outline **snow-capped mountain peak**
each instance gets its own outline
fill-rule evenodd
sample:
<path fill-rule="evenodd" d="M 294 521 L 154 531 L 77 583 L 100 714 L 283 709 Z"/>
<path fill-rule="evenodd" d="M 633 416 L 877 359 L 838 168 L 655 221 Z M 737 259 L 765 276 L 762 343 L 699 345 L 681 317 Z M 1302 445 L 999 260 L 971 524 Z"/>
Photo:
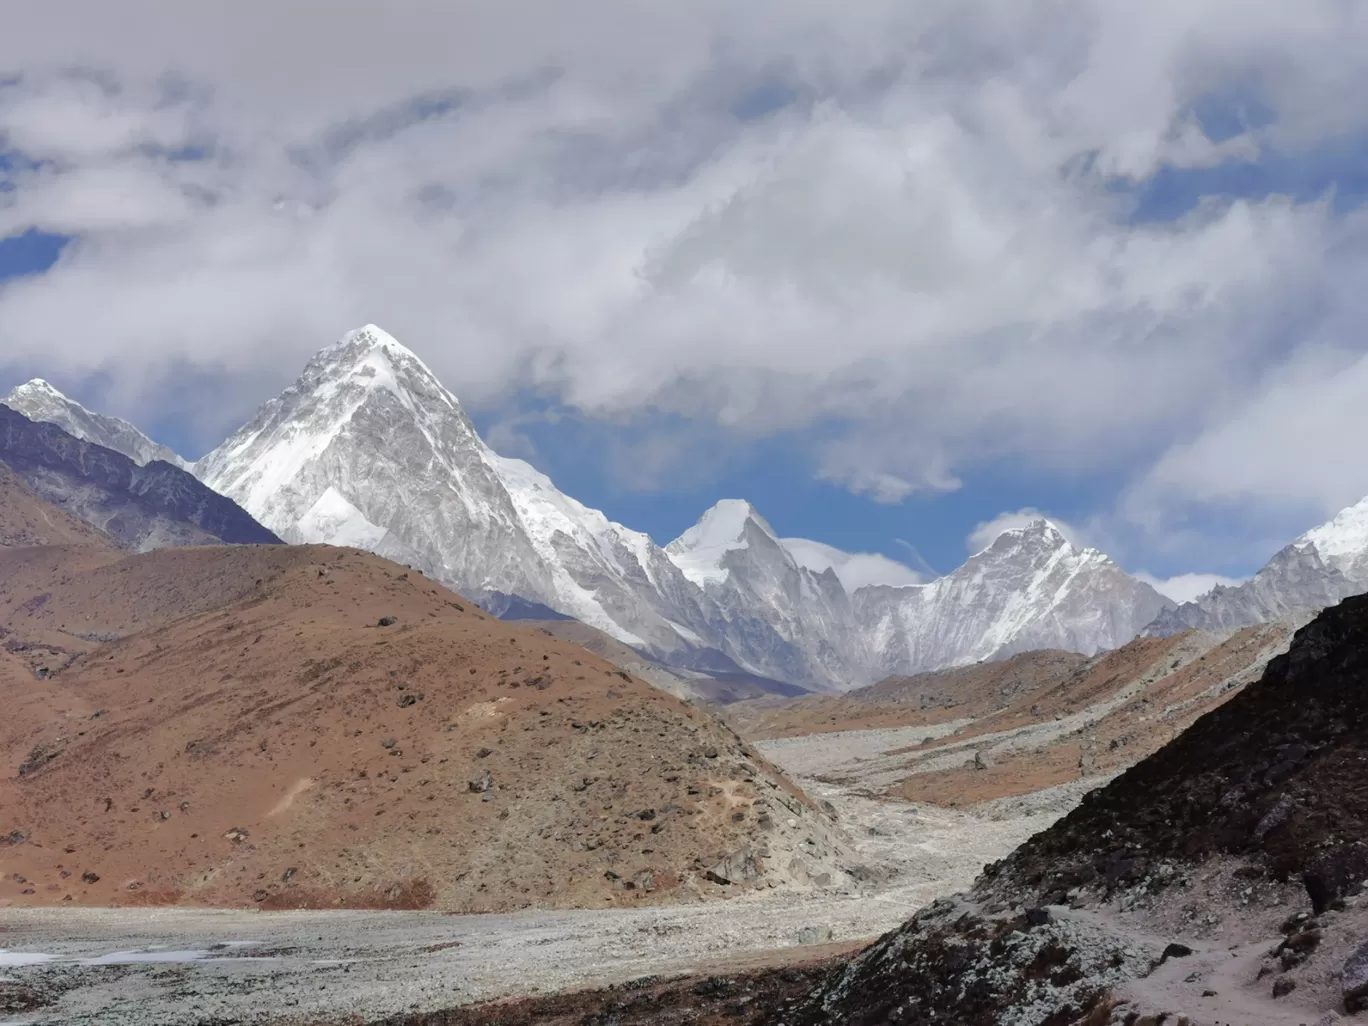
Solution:
<path fill-rule="evenodd" d="M 1313 543 L 1324 562 L 1354 576 L 1368 576 L 1368 497 L 1342 510 L 1330 521 L 1305 533 L 1294 544 Z"/>
<path fill-rule="evenodd" d="M 1368 497 L 1346 508 L 1329 521 L 1308 531 L 1276 553 L 1251 579 L 1233 587 L 1217 587 L 1155 620 L 1144 632 L 1162 637 L 1192 627 L 1211 629 L 1240 627 L 1273 620 L 1295 612 L 1324 608 L 1368 588 Z"/>
<path fill-rule="evenodd" d="M 55 424 L 74 437 L 119 452 L 142 466 L 158 460 L 170 463 L 182 469 L 188 469 L 189 464 L 170 449 L 154 441 L 130 423 L 122 419 L 92 412 L 68 397 L 44 379 L 35 378 L 13 388 L 0 402 L 33 421 Z"/>
<path fill-rule="evenodd" d="M 754 530 L 778 545 L 778 538 L 768 523 L 747 500 L 724 499 L 717 502 L 703 514 L 699 521 L 666 546 L 665 550 L 671 559 L 689 579 L 701 587 L 724 582 L 730 572 L 724 564 L 727 552 L 747 548 L 749 531 Z"/>

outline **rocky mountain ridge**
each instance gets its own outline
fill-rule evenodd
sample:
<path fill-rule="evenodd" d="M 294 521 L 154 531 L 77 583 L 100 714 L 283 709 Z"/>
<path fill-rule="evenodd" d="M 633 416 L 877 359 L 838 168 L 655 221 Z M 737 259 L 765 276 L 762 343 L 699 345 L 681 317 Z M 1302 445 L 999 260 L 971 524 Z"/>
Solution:
<path fill-rule="evenodd" d="M 380 329 L 369 325 L 319 352 L 292 386 L 263 406 L 249 423 L 191 469 L 213 489 L 233 499 L 286 541 L 353 545 L 419 568 L 493 608 L 538 617 L 569 615 L 658 661 L 682 670 L 786 681 L 816 690 L 844 690 L 882 679 L 1053 647 L 1088 654 L 1121 646 L 1139 633 L 1162 637 L 1188 629 L 1228 630 L 1326 606 L 1368 587 L 1368 499 L 1291 544 L 1249 581 L 1176 606 L 1094 549 L 1077 549 L 1046 519 L 1004 533 L 956 570 L 929 583 L 846 587 L 833 569 L 814 570 L 747 501 L 726 498 L 709 509 L 692 528 L 664 547 L 569 497 L 527 462 L 499 456 L 481 439 L 457 399 L 418 357 Z M 134 460 L 188 464 L 123 421 L 91 413 L 37 379 L 12 391 L 6 401 Z"/>
<path fill-rule="evenodd" d="M 120 547 L 140 551 L 173 546 L 226 543 L 273 544 L 280 541 L 231 500 L 205 486 L 191 474 L 168 462 L 155 460 L 142 466 L 124 454 L 75 437 L 53 423 L 37 423 L 0 403 L 0 460 L 40 499 L 96 528 Z"/>
<path fill-rule="evenodd" d="M 1195 627 L 1202 629 L 1228 629 L 1269 622 L 1291 613 L 1325 608 L 1368 589 L 1368 497 L 1338 513 L 1328 522 L 1310 530 L 1276 553 L 1250 580 L 1234 587 L 1220 586 L 1194 600 L 1164 611 L 1145 629 L 1145 633 L 1162 637 Z"/>
<path fill-rule="evenodd" d="M 45 380 L 36 378 L 12 389 L 0 402 L 33 421 L 54 424 L 74 437 L 122 454 L 141 466 L 160 460 L 186 470 L 190 467 L 189 463 L 169 448 L 154 441 L 128 421 L 90 411 L 65 395 Z"/>

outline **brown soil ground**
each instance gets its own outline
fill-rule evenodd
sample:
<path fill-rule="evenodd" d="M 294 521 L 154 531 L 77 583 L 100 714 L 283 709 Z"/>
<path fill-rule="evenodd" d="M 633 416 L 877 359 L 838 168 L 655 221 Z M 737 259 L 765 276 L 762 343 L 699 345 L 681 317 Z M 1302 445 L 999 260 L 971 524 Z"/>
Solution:
<path fill-rule="evenodd" d="M 1193 639 L 1188 634 L 1165 639 L 1143 638 L 1089 661 L 1063 681 L 1022 697 L 1006 708 L 982 718 L 942 743 L 959 742 L 1024 727 L 1059 715 L 1068 716 L 1107 700 L 1124 688 L 1137 687 L 1135 695 L 1082 731 L 1072 732 L 1039 745 L 1015 747 L 1002 756 L 988 758 L 985 770 L 969 766 L 911 776 L 894 792 L 905 798 L 932 804 L 964 805 L 1031 792 L 1077 780 L 1082 776 L 1118 773 L 1166 744 L 1201 716 L 1235 696 L 1239 684 L 1259 676 L 1269 647 L 1285 643 L 1290 633 L 1284 626 L 1267 625 L 1241 630 L 1193 659 L 1178 650 Z"/>
<path fill-rule="evenodd" d="M 727 894 L 772 880 L 790 855 L 775 819 L 799 818 L 794 843 L 830 830 L 824 816 L 720 722 L 570 643 L 493 619 L 417 573 L 359 551 L 320 546 L 171 549 L 135 556 L 80 546 L 0 550 L 0 618 L 12 649 L 0 661 L 0 767 L 0 904 L 187 904 L 268 907 L 427 907 L 458 911 L 672 902 Z M 722 857 L 740 853 L 765 873 L 749 885 L 718 883 L 706 874 Z"/>

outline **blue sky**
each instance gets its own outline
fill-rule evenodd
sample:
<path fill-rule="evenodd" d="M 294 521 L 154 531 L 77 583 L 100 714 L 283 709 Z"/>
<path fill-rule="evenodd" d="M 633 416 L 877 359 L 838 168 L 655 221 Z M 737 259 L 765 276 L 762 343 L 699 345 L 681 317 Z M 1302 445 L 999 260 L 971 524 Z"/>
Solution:
<path fill-rule="evenodd" d="M 92 0 L 53 0 L 0 43 L 0 388 L 39 373 L 89 405 L 125 416 L 186 455 L 198 455 L 291 380 L 312 352 L 350 328 L 374 321 L 419 353 L 460 397 L 498 450 L 528 458 L 573 496 L 666 542 L 720 497 L 748 497 L 781 533 L 951 570 L 979 525 L 1027 510 L 1045 511 L 1134 571 L 1246 575 L 1289 538 L 1368 492 L 1368 459 L 1350 442 L 1367 431 L 1368 125 L 1364 19 L 1336 0 L 1198 5 L 973 1 L 832 6 L 590 2 L 575 14 L 543 0 L 490 7 L 399 5 L 379 24 L 363 9 L 336 11 L 322 27 L 302 1 L 255 11 L 159 13 L 151 0 L 133 0 L 118 18 Z M 337 53 L 365 53 L 364 76 Z"/>

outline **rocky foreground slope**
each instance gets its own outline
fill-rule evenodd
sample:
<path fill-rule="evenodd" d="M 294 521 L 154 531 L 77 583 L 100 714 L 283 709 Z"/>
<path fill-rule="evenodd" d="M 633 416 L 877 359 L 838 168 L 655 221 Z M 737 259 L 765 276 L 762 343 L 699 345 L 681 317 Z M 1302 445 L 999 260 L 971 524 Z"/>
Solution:
<path fill-rule="evenodd" d="M 420 908 L 472 911 L 691 901 L 774 885 L 818 886 L 843 880 L 841 839 L 831 820 L 718 721 L 573 644 L 494 619 L 420 574 L 354 549 L 270 546 L 169 549 L 135 556 L 88 547 L 0 549 L 0 621 L 8 632 L 0 685 L 5 718 L 0 755 L 0 904 L 42 904 Z"/>
<path fill-rule="evenodd" d="M 1352 598 L 1327 611 L 1298 633 L 1288 653 L 1272 661 L 1263 677 L 1107 786 L 1091 793 L 1074 812 L 986 871 L 967 895 L 935 905 L 880 941 L 810 995 L 771 1020 L 792 1023 L 1067 1023 L 1150 1022 L 1312 1022 L 1331 1012 L 1358 1010 L 1368 991 L 1368 914 L 1360 898 L 1368 873 L 1368 598 Z"/>

